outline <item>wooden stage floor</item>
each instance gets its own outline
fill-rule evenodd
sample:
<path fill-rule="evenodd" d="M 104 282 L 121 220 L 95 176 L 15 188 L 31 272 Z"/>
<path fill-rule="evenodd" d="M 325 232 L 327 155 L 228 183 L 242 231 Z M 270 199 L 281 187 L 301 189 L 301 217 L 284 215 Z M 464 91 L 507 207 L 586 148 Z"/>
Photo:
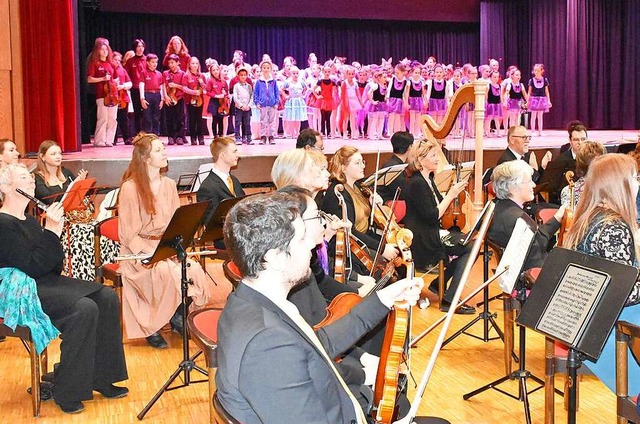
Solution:
<path fill-rule="evenodd" d="M 4 423 L 45 423 L 49 424 L 88 423 L 128 424 L 138 422 L 136 416 L 176 368 L 182 356 L 180 337 L 176 333 L 165 332 L 170 348 L 163 350 L 152 349 L 144 340 L 125 341 L 125 349 L 130 379 L 125 383 L 130 389 L 129 397 L 113 400 L 106 399 L 96 393 L 93 400 L 85 402 L 85 411 L 77 415 L 64 414 L 52 401 L 43 402 L 40 419 L 32 418 L 30 397 L 26 392 L 30 380 L 28 355 L 17 338 L 0 343 L 0 375 L 4 376 L 0 395 L 0 414 Z M 461 334 L 440 352 L 423 400 L 417 414 L 447 418 L 453 424 L 524 424 L 523 404 L 494 390 L 489 390 L 465 401 L 463 395 L 504 375 L 503 346 L 501 340 L 486 342 Z M 208 388 L 205 382 L 165 393 L 150 411 L 142 422 L 151 424 L 208 423 Z M 577 422 L 584 424 L 615 423 L 616 397 L 595 376 L 583 376 L 580 383 Z M 527 370 L 544 379 L 544 338 L 533 331 L 527 331 Z M 412 353 L 411 371 L 414 379 L 420 381 L 440 331 L 440 327 L 419 343 Z M 413 336 L 417 335 L 444 314 L 433 305 L 424 310 L 414 309 Z M 539 390 L 529 396 L 533 424 L 544 423 L 544 390 Z M 561 396 L 555 396 L 556 423 L 567 422 L 567 416 Z M 455 315 L 447 335 L 452 334 L 475 317 Z M 490 302 L 490 312 L 496 312 L 498 325 L 503 328 L 502 301 Z M 469 284 L 479 284 L 483 272 L 480 259 L 474 268 Z M 49 349 L 49 367 L 59 359 L 59 339 Z M 210 263 L 207 268 L 213 272 L 214 279 L 223 278 L 219 262 L 215 267 Z M 500 387 L 512 393 L 517 393 L 517 384 L 511 381 Z M 482 336 L 482 321 L 473 326 L 468 332 Z M 556 374 L 556 387 L 563 389 L 564 379 L 561 374 Z M 414 386 L 410 381 L 409 398 L 413 400 Z M 537 386 L 530 379 L 528 385 L 530 390 Z M 197 361 L 200 366 L 206 367 L 201 356 Z M 492 287 L 491 294 L 497 294 L 499 289 Z M 192 342 L 191 353 L 197 351 Z M 191 374 L 196 379 L 200 374 Z M 296 421 L 282 421 L 288 424 Z"/>
<path fill-rule="evenodd" d="M 85 144 L 80 152 L 63 153 L 64 166 L 74 171 L 84 168 L 97 178 L 99 185 L 117 185 L 131 157 L 132 146 L 126 146 L 121 143 L 111 148 L 96 148 L 89 144 Z M 270 181 L 270 171 L 274 160 L 283 151 L 295 148 L 295 139 L 276 139 L 276 145 L 245 145 L 239 146 L 241 158 L 237 168 L 232 172 L 244 183 L 262 183 Z M 209 149 L 210 137 L 205 137 L 206 146 L 182 145 L 167 146 L 169 157 L 169 176 L 177 180 L 181 174 L 196 172 L 198 166 L 211 160 Z M 367 161 L 367 174 L 375 169 L 375 154 L 380 150 L 383 162 L 391 153 L 391 145 L 388 139 L 376 140 L 362 139 L 352 140 L 334 139 L 325 139 L 325 154 L 330 156 L 343 145 L 352 145 L 361 150 Z M 551 149 L 555 156 L 559 153 L 559 147 L 568 142 L 568 136 L 565 130 L 546 130 L 542 136 L 534 136 L 529 146 L 535 151 Z M 621 144 L 637 142 L 637 130 L 604 130 L 589 132 L 590 139 L 612 147 Z M 500 137 L 488 137 L 484 138 L 485 167 L 493 166 L 500 153 L 507 145 L 506 136 Z M 461 150 L 463 140 L 450 137 L 447 140 L 447 148 L 451 150 Z M 466 139 L 464 146 L 465 151 L 475 149 L 475 139 Z"/>

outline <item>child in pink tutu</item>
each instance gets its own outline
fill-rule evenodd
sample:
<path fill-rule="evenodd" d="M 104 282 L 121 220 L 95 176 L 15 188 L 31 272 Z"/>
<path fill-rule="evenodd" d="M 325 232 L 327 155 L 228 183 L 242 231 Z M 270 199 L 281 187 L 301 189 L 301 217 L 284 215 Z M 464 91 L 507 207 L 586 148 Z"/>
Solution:
<path fill-rule="evenodd" d="M 501 95 L 500 76 L 497 71 L 493 71 L 490 75 L 490 82 L 488 86 L 486 99 L 484 129 L 485 135 L 489 135 L 491 120 L 494 120 L 495 124 L 497 137 L 501 137 L 501 125 L 503 116 Z"/>
<path fill-rule="evenodd" d="M 444 70 L 443 65 L 439 64 L 434 66 L 434 79 L 427 81 L 426 96 L 428 100 L 428 104 L 427 113 L 434 118 L 437 124 L 441 123 L 444 117 L 447 108 L 446 95 L 446 82 L 444 78 Z"/>
<path fill-rule="evenodd" d="M 406 129 L 404 123 L 404 102 L 403 97 L 407 83 L 405 75 L 406 71 L 405 65 L 399 62 L 394 69 L 394 74 L 389 85 L 389 89 L 386 94 L 388 117 L 388 133 L 393 134 L 399 131 L 405 131 Z"/>
<path fill-rule="evenodd" d="M 355 79 L 355 68 L 349 66 L 343 67 L 346 77 L 342 84 L 340 89 L 342 125 L 343 129 L 343 138 L 347 140 L 347 131 L 348 125 L 350 125 L 351 135 L 351 139 L 357 139 L 359 134 L 357 119 L 358 112 L 363 108 L 364 100 L 361 98 L 358 83 Z"/>
<path fill-rule="evenodd" d="M 506 128 L 519 125 L 520 121 L 520 112 L 528 98 L 528 94 L 524 86 L 521 81 L 521 71 L 517 68 L 512 71 L 510 81 L 506 84 L 504 100 L 507 112 L 507 119 Z"/>
<path fill-rule="evenodd" d="M 422 67 L 419 63 L 411 69 L 411 75 L 405 88 L 404 97 L 406 99 L 405 108 L 409 110 L 409 132 L 417 139 L 422 139 L 422 134 L 421 121 L 420 117 L 424 108 L 426 94 L 425 85 L 426 87 L 426 82 L 421 75 Z"/>
<path fill-rule="evenodd" d="M 535 64 L 533 68 L 533 78 L 530 79 L 528 85 L 528 94 L 529 98 L 528 107 L 531 112 L 531 121 L 530 128 L 533 133 L 535 131 L 536 121 L 538 124 L 538 136 L 542 136 L 543 124 L 543 114 L 548 112 L 552 105 L 550 100 L 549 87 L 549 81 L 544 76 L 545 69 L 543 64 Z"/>
<path fill-rule="evenodd" d="M 384 121 L 387 113 L 387 105 L 385 100 L 387 89 L 387 81 L 386 72 L 381 67 L 375 71 L 373 81 L 370 85 L 368 95 L 370 106 L 368 117 L 369 119 L 368 132 L 370 140 L 371 139 L 377 140 L 381 138 L 384 125 Z"/>

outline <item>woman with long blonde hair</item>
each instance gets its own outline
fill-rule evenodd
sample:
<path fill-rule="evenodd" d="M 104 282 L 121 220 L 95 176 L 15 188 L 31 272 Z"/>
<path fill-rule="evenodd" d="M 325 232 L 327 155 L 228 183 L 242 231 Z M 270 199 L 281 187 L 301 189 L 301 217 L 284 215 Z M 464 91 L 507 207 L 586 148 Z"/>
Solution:
<path fill-rule="evenodd" d="M 153 254 L 162 235 L 179 205 L 176 183 L 164 175 L 164 169 L 168 166 L 167 155 L 163 144 L 157 135 L 141 132 L 133 139 L 134 148 L 131 161 L 123 177 L 118 201 L 119 223 L 119 235 L 121 242 L 121 255 Z M 169 321 L 174 331 L 181 333 L 183 324 L 178 308 L 181 303 L 181 264 L 171 258 L 156 263 L 149 268 L 136 260 L 122 261 L 120 268 L 123 280 L 122 300 L 124 324 L 128 338 L 146 338 L 150 345 L 156 348 L 167 348 L 167 343 L 158 331 Z M 193 307 L 203 307 L 210 302 L 222 304 L 231 290 L 230 283 L 215 283 L 209 275 L 205 274 L 198 262 L 189 259 L 189 279 L 193 281 L 187 292 L 193 301 Z"/>
<path fill-rule="evenodd" d="M 567 235 L 566 247 L 606 259 L 637 267 L 640 252 L 637 238 L 638 230 L 636 204 L 635 200 L 638 190 L 638 175 L 635 161 L 630 156 L 619 154 L 608 154 L 596 158 L 592 161 L 585 179 L 585 185 L 575 212 L 576 218 Z M 600 357 L 596 363 L 587 362 L 587 366 L 615 393 L 615 332 L 611 332 Z M 637 325 L 640 324 L 640 282 L 637 281 L 619 318 Z M 640 375 L 640 368 L 637 362 L 630 357 L 628 365 L 630 375 Z M 640 379 L 629 379 L 629 393 L 638 393 L 640 389 Z"/>

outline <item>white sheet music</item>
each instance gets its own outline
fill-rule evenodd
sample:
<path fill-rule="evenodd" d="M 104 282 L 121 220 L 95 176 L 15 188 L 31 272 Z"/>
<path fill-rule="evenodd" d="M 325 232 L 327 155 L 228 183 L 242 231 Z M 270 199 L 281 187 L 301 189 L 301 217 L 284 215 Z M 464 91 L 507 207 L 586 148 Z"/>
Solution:
<path fill-rule="evenodd" d="M 434 180 L 438 189 L 441 193 L 446 193 L 449 189 L 452 183 L 456 176 L 456 168 L 452 165 L 446 165 L 443 170 L 435 174 Z M 474 161 L 461 163 L 460 180 L 463 181 L 468 181 L 473 172 L 475 163 Z"/>
<path fill-rule="evenodd" d="M 524 219 L 518 218 L 511 236 L 500 262 L 497 268 L 496 272 L 500 272 L 506 268 L 509 264 L 509 268 L 498 281 L 500 288 L 506 293 L 511 294 L 521 271 L 534 236 L 534 233 Z"/>

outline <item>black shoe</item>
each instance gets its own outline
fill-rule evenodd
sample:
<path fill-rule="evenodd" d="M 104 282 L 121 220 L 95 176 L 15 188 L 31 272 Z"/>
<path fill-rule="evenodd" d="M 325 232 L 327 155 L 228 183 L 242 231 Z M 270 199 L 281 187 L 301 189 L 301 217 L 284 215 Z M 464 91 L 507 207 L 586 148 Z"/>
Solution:
<path fill-rule="evenodd" d="M 170 320 L 170 325 L 172 330 L 180 334 L 182 334 L 184 324 L 182 314 L 181 314 L 178 309 L 174 314 Z"/>
<path fill-rule="evenodd" d="M 275 140 L 273 136 L 269 136 L 268 139 L 270 145 L 276 145 Z"/>
<path fill-rule="evenodd" d="M 265 144 L 267 143 L 267 138 L 266 136 L 262 136 L 260 139 L 260 144 L 264 145 Z"/>
<path fill-rule="evenodd" d="M 43 401 L 47 401 L 53 398 L 53 390 L 54 384 L 51 382 L 45 381 L 43 380 L 40 385 L 40 400 Z M 30 386 L 27 390 L 27 394 L 31 395 L 32 391 L 32 389 Z"/>
<path fill-rule="evenodd" d="M 185 143 L 184 139 L 181 137 L 177 137 L 176 140 L 176 144 L 179 145 L 184 145 Z"/>
<path fill-rule="evenodd" d="M 74 414 L 82 412 L 85 409 L 83 403 L 79 401 L 75 402 L 62 402 L 60 403 L 56 402 L 63 412 L 70 414 Z"/>
<path fill-rule="evenodd" d="M 191 137 L 191 145 L 196 145 L 198 144 L 197 137 Z"/>
<path fill-rule="evenodd" d="M 168 139 L 168 145 L 174 145 L 175 143 L 175 142 L 174 138 L 170 137 Z"/>
<path fill-rule="evenodd" d="M 455 314 L 466 315 L 472 315 L 476 313 L 476 309 L 474 307 L 464 304 L 463 304 L 455 310 Z M 443 312 L 448 312 L 450 308 L 450 304 L 446 302 L 442 302 L 444 303 L 440 306 L 440 310 Z"/>
<path fill-rule="evenodd" d="M 132 145 L 133 143 L 132 138 L 127 138 L 124 142 L 125 145 Z"/>
<path fill-rule="evenodd" d="M 111 399 L 116 399 L 126 397 L 130 390 L 126 387 L 119 387 L 112 385 L 114 384 L 109 384 L 108 386 L 100 388 L 95 388 L 94 390 L 100 393 L 103 397 Z"/>
<path fill-rule="evenodd" d="M 198 136 L 198 144 L 201 145 L 205 145 L 205 142 L 204 137 L 205 136 L 202 135 Z"/>
<path fill-rule="evenodd" d="M 164 338 L 158 333 L 155 333 L 145 338 L 147 341 L 149 345 L 155 348 L 160 349 L 164 349 L 168 347 L 168 346 Z"/>

